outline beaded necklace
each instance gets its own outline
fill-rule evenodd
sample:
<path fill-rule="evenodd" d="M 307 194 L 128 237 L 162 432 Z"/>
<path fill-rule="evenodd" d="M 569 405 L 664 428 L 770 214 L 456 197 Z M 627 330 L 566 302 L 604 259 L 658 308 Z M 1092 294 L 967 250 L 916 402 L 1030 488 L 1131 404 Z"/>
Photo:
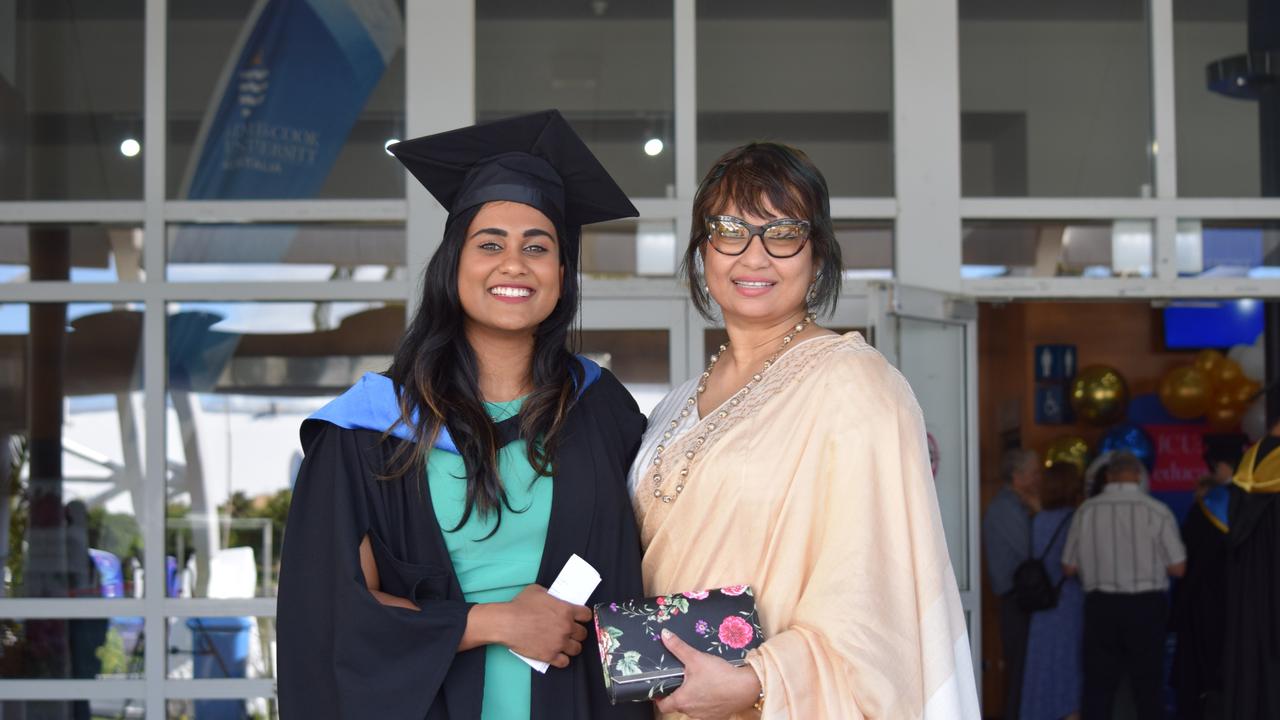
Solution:
<path fill-rule="evenodd" d="M 769 370 L 798 334 L 804 330 L 815 318 L 815 314 L 808 314 L 782 339 L 781 346 L 764 363 L 762 370 L 752 375 L 750 380 L 728 400 L 729 406 L 738 406 L 742 400 L 762 378 L 763 373 Z M 662 443 L 656 447 L 650 473 L 654 489 L 652 494 L 666 503 L 671 503 L 682 493 L 689 470 L 688 465 L 680 471 L 674 494 L 663 494 L 664 479 L 661 471 L 662 457 L 665 447 Z M 706 384 L 719 359 L 728 347 L 727 343 L 719 346 L 718 351 L 710 357 L 707 368 L 702 374 L 694 392 L 687 400 L 679 415 L 681 419 L 687 417 L 696 409 L 698 399 L 706 390 Z M 694 439 L 693 446 L 685 452 L 685 459 L 691 461 L 705 443 L 707 434 L 715 431 L 717 423 L 728 416 L 728 410 L 720 409 L 706 426 L 704 433 Z M 663 434 L 663 442 L 669 441 L 674 430 L 678 428 L 680 420 L 675 418 Z"/>

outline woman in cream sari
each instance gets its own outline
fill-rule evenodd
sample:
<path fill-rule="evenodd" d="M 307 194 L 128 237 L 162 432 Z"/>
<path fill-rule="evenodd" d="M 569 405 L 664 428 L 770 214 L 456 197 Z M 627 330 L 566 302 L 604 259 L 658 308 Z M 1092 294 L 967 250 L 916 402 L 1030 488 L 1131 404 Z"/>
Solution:
<path fill-rule="evenodd" d="M 868 718 L 979 718 L 967 633 L 937 507 L 921 411 L 906 380 L 855 332 L 840 336 L 815 324 L 815 313 L 833 308 L 840 287 L 842 262 L 832 227 L 825 179 L 801 151 L 773 143 L 752 143 L 729 152 L 709 171 L 694 202 L 694 228 L 685 260 L 695 304 L 710 318 L 710 300 L 718 305 L 730 338 L 701 375 L 676 389 L 655 409 L 630 478 L 645 551 L 643 566 L 646 594 L 654 595 L 746 584 L 752 586 L 767 639 L 741 669 L 665 635 L 664 643 L 686 666 L 685 684 L 656 705 L 665 717 Z"/>

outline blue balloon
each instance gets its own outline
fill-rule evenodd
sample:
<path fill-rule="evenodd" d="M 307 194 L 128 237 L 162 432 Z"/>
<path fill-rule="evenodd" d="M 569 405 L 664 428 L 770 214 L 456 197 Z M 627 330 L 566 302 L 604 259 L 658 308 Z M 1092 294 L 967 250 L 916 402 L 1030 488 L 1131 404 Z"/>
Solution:
<path fill-rule="evenodd" d="M 1122 423 L 1114 426 L 1106 432 L 1099 444 L 1099 453 L 1117 450 L 1125 450 L 1133 454 L 1146 466 L 1149 472 L 1153 469 L 1155 460 L 1155 450 L 1153 442 L 1149 435 L 1138 425 L 1130 423 Z"/>

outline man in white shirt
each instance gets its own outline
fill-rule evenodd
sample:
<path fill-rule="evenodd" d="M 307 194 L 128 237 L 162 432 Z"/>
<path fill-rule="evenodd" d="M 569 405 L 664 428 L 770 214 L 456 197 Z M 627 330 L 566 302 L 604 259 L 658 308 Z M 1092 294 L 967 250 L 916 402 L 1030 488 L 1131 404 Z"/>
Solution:
<path fill-rule="evenodd" d="M 1162 719 L 1163 652 L 1168 610 L 1166 597 L 1170 576 L 1181 577 L 1185 571 L 1185 553 L 1177 521 L 1168 507 L 1148 495 L 1140 486 L 1142 467 L 1135 455 L 1119 451 L 1109 460 L 1106 471 L 1107 483 L 1102 493 L 1086 501 L 1074 516 L 1063 553 L 1064 571 L 1069 575 L 1078 574 L 1086 592 L 1084 630 L 1084 695 L 1081 712 L 1084 720 L 1111 718 L 1115 693 L 1122 677 L 1128 674 L 1140 720 Z"/>

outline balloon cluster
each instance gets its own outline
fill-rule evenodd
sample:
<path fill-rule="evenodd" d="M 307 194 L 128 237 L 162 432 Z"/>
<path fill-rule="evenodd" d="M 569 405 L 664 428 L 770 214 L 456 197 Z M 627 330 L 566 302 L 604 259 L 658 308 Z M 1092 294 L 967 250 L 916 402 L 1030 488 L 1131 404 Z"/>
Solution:
<path fill-rule="evenodd" d="M 1116 451 L 1126 451 L 1134 455 L 1149 471 L 1154 468 L 1156 457 L 1156 449 L 1152 439 L 1141 426 L 1129 422 L 1122 422 L 1107 430 L 1098 443 L 1097 450 L 1100 456 Z M 1084 437 L 1074 436 L 1061 436 L 1052 441 L 1046 450 L 1044 463 L 1046 468 L 1061 463 L 1073 464 L 1083 478 L 1088 468 L 1093 451 Z"/>
<path fill-rule="evenodd" d="M 1192 364 L 1175 367 L 1166 373 L 1160 382 L 1159 397 L 1165 409 L 1177 419 L 1191 420 L 1203 417 L 1213 431 L 1223 432 L 1240 427 L 1247 414 L 1263 413 L 1265 423 L 1265 410 L 1258 396 L 1264 371 L 1263 352 L 1259 340 L 1253 345 L 1236 345 L 1227 356 L 1216 350 L 1204 350 L 1197 354 Z"/>

